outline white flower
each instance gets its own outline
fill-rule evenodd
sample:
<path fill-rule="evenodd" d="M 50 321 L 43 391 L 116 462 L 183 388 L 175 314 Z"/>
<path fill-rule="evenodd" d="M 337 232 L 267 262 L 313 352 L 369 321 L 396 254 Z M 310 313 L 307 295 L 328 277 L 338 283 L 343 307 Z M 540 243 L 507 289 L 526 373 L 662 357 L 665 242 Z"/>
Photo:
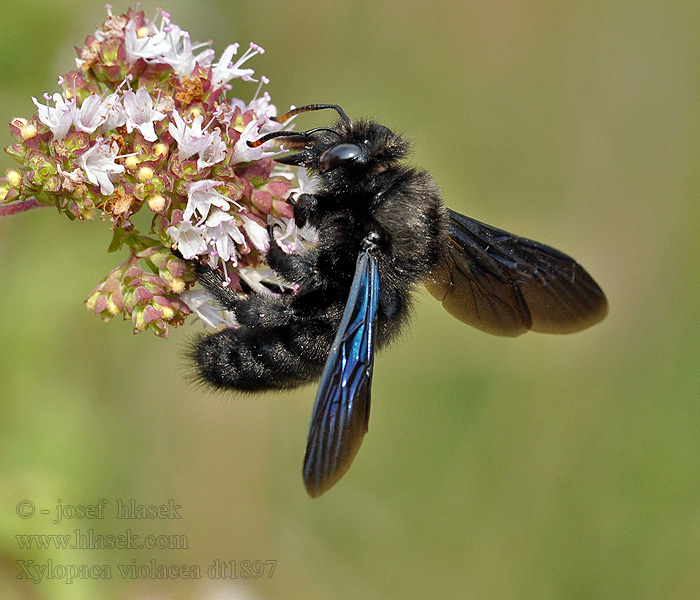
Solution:
<path fill-rule="evenodd" d="M 136 29 L 136 22 L 132 19 L 125 27 L 125 44 L 127 55 L 127 60 L 131 65 L 141 58 L 150 63 L 169 64 L 177 74 L 190 75 L 194 69 L 197 63 L 205 67 L 211 65 L 214 55 L 209 43 L 191 45 L 190 34 L 171 22 L 169 14 L 161 10 L 161 27 L 157 26 L 155 22 L 146 22 L 147 28 Z M 195 56 L 194 50 L 203 47 L 207 48 Z"/>
<path fill-rule="evenodd" d="M 247 234 L 250 240 L 257 249 L 264 253 L 269 249 L 269 237 L 266 228 L 262 226 L 258 223 L 245 215 L 241 215 L 243 222 L 243 227 Z"/>
<path fill-rule="evenodd" d="M 88 133 L 92 133 L 101 125 L 105 122 L 108 112 L 108 107 L 105 106 L 101 98 L 95 94 L 90 94 L 83 102 L 81 106 L 76 112 L 74 116 L 74 125 L 76 130 Z"/>
<path fill-rule="evenodd" d="M 206 219 L 212 206 L 216 206 L 228 212 L 231 201 L 220 193 L 214 189 L 218 186 L 223 186 L 222 182 L 214 180 L 202 180 L 191 183 L 188 189 L 188 200 L 186 208 L 183 215 L 183 219 L 188 220 L 197 212 L 202 220 Z"/>
<path fill-rule="evenodd" d="M 115 92 L 106 96 L 102 103 L 103 111 L 104 109 L 105 119 L 102 125 L 102 133 L 124 125 L 126 123 L 127 117 L 119 94 Z"/>
<path fill-rule="evenodd" d="M 140 87 L 135 94 L 129 89 L 125 90 L 123 96 L 123 102 L 126 115 L 126 122 L 127 132 L 131 133 L 134 129 L 138 129 L 147 141 L 153 142 L 158 139 L 154 129 L 154 122 L 161 120 L 167 116 L 154 108 L 154 103 L 145 87 Z"/>
<path fill-rule="evenodd" d="M 271 98 L 268 92 L 264 92 L 262 96 L 258 97 L 260 86 L 253 100 L 249 103 L 237 98 L 232 99 L 230 104 L 233 109 L 239 108 L 241 114 L 251 110 L 253 111 L 259 124 L 259 128 L 258 135 L 263 135 L 267 133 L 280 130 L 284 127 L 288 127 L 290 120 L 283 124 L 271 119 L 277 115 L 277 107 L 270 102 Z M 261 85 L 270 81 L 266 78 L 261 76 Z"/>
<path fill-rule="evenodd" d="M 209 245 L 215 249 L 211 254 L 216 254 L 225 262 L 231 262 L 232 266 L 236 266 L 238 261 L 235 244 L 245 244 L 245 238 L 236 224 L 236 220 L 234 216 L 227 213 L 220 209 L 215 207 L 211 212 L 205 223 L 205 231 L 204 235 Z"/>
<path fill-rule="evenodd" d="M 285 253 L 299 253 L 305 251 L 309 246 L 317 243 L 317 230 L 308 224 L 301 228 L 296 227 L 295 219 L 284 219 L 272 218 L 272 223 L 280 226 L 281 230 L 276 228 L 274 233 L 276 241 Z"/>
<path fill-rule="evenodd" d="M 203 235 L 203 228 L 192 224 L 189 220 L 184 220 L 177 225 L 169 227 L 166 231 L 167 235 L 176 243 L 179 251 L 185 259 L 191 259 L 205 252 L 208 247 Z"/>
<path fill-rule="evenodd" d="M 175 73 L 182 75 L 188 75 L 192 73 L 197 63 L 203 66 L 208 66 L 215 54 L 213 50 L 209 48 L 207 43 L 203 43 L 192 46 L 189 33 L 183 30 L 176 25 L 171 24 L 166 30 L 166 40 L 168 44 L 167 50 L 149 62 L 165 63 L 171 66 Z M 198 55 L 194 55 L 194 50 L 203 46 L 207 46 L 207 49 Z"/>
<path fill-rule="evenodd" d="M 199 153 L 200 156 L 197 162 L 198 169 L 202 169 L 213 165 L 224 160 L 226 153 L 226 143 L 222 140 L 220 130 L 216 129 L 215 131 L 208 135 L 206 145 Z"/>
<path fill-rule="evenodd" d="M 35 97 L 31 97 L 37 108 L 40 121 L 48 126 L 55 138 L 60 141 L 64 139 L 73 123 L 76 110 L 75 99 L 65 100 L 61 94 L 55 93 L 52 97 L 56 107 L 52 107 L 48 105 L 49 95 L 44 96 L 47 101 L 46 105 L 40 104 Z"/>
<path fill-rule="evenodd" d="M 313 194 L 318 186 L 318 177 L 309 178 L 307 169 L 302 167 L 298 169 L 297 174 L 298 187 L 290 190 L 290 194 Z"/>
<path fill-rule="evenodd" d="M 233 78 L 240 78 L 245 81 L 254 81 L 252 77 L 254 71 L 251 69 L 243 69 L 241 68 L 244 63 L 255 55 L 264 53 L 264 49 L 251 42 L 249 49 L 233 64 L 231 62 L 232 58 L 238 52 L 239 44 L 233 44 L 228 46 L 224 51 L 218 63 L 213 66 L 211 79 L 214 90 L 221 87 Z"/>
<path fill-rule="evenodd" d="M 189 126 L 175 110 L 172 114 L 173 121 L 169 125 L 169 132 L 178 144 L 178 155 L 181 160 L 186 160 L 195 153 L 200 155 L 197 163 L 200 170 L 222 161 L 226 155 L 226 146 L 221 137 L 221 133 L 218 128 L 213 132 L 208 132 L 202 129 L 203 115 L 198 115 Z"/>
<path fill-rule="evenodd" d="M 285 253 L 297 253 L 302 252 L 317 243 L 317 229 L 307 224 L 301 228 L 296 227 L 295 219 L 280 218 L 270 215 L 267 221 L 271 224 L 280 226 L 275 228 L 274 233 L 275 240 Z M 318 184 L 318 178 L 309 179 L 307 169 L 299 168 L 296 175 L 298 186 L 289 191 L 289 196 L 315 192 Z M 281 171 L 281 175 L 291 180 L 293 177 L 289 172 Z"/>
<path fill-rule="evenodd" d="M 275 294 L 262 282 L 278 286 L 280 290 L 291 287 L 283 280 L 270 268 L 258 267 L 242 267 L 238 269 L 238 276 L 247 283 L 253 291 L 262 294 L 273 295 Z"/>
<path fill-rule="evenodd" d="M 186 160 L 191 156 L 201 151 L 204 147 L 206 143 L 205 134 L 202 129 L 203 115 L 197 115 L 189 126 L 177 111 L 173 111 L 172 115 L 172 120 L 169 124 L 169 133 L 174 138 L 178 145 L 178 155 L 181 160 Z"/>
<path fill-rule="evenodd" d="M 268 151 L 264 150 L 263 146 L 252 148 L 248 146 L 247 142 L 256 140 L 259 136 L 258 128 L 259 122 L 253 119 L 243 130 L 239 139 L 235 144 L 233 149 L 233 153 L 231 161 L 234 164 L 258 160 L 267 155 L 273 153 Z"/>
<path fill-rule="evenodd" d="M 235 315 L 232 312 L 219 308 L 216 299 L 206 289 L 199 289 L 195 290 L 188 290 L 181 293 L 180 297 L 194 313 L 198 317 L 209 327 L 217 327 L 221 325 L 232 327 L 236 325 Z"/>
<path fill-rule="evenodd" d="M 286 126 L 271 119 L 276 116 L 278 112 L 276 106 L 270 103 L 271 98 L 268 92 L 264 92 L 262 96 L 251 101 L 248 106 L 248 110 L 253 110 L 258 120 L 262 123 L 260 131 L 263 134 L 281 129 Z"/>
<path fill-rule="evenodd" d="M 195 67 L 196 60 L 192 51 L 192 46 L 190 36 L 188 32 L 184 31 L 177 25 L 170 24 L 166 31 L 166 39 L 168 43 L 168 49 L 158 58 L 157 62 L 162 62 L 170 65 L 176 73 L 184 75 L 189 75 Z"/>
<path fill-rule="evenodd" d="M 161 56 L 169 49 L 170 43 L 166 38 L 165 32 L 160 30 L 149 31 L 156 28 L 152 23 L 148 30 L 141 29 L 137 30 L 135 20 L 131 19 L 127 24 L 125 28 L 125 45 L 127 62 L 132 65 L 141 58 L 148 62 Z"/>
<path fill-rule="evenodd" d="M 88 180 L 94 185 L 99 185 L 102 195 L 111 195 L 115 189 L 109 175 L 123 173 L 125 170 L 125 166 L 114 163 L 119 151 L 117 142 L 106 143 L 101 140 L 97 140 L 97 142 L 80 156 L 78 163 L 85 173 Z"/>

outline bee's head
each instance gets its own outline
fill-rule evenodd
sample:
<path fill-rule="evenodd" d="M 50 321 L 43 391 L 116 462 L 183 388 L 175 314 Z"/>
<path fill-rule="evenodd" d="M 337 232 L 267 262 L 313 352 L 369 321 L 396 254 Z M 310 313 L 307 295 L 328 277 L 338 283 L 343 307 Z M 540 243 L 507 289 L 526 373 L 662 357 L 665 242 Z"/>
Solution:
<path fill-rule="evenodd" d="M 256 146 L 270 139 L 283 137 L 289 139 L 284 145 L 298 151 L 275 159 L 278 163 L 306 167 L 323 175 L 336 170 L 349 174 L 363 171 L 372 175 L 385 170 L 405 156 L 408 150 L 407 141 L 384 126 L 373 121 L 364 120 L 353 123 L 338 105 L 311 105 L 295 109 L 277 118 L 278 122 L 283 122 L 297 113 L 324 108 L 334 108 L 341 117 L 333 127 L 321 127 L 302 132 L 284 131 L 275 132 L 262 137 L 251 144 Z"/>
<path fill-rule="evenodd" d="M 388 128 L 374 121 L 364 120 L 354 122 L 339 120 L 331 130 L 320 132 L 311 145 L 309 154 L 312 162 L 311 167 L 322 174 L 338 169 L 351 173 L 363 171 L 367 173 L 374 174 L 385 170 L 404 157 L 408 150 L 408 144 L 406 140 L 395 134 Z"/>

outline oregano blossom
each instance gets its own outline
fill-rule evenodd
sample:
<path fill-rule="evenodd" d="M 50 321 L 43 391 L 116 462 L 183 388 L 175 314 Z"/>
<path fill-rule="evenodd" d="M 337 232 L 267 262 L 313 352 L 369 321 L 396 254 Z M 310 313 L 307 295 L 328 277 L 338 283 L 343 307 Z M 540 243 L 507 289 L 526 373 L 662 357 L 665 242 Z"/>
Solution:
<path fill-rule="evenodd" d="M 108 7 L 108 17 L 77 51 L 76 69 L 58 78 L 59 92 L 43 95 L 44 103 L 32 98 L 38 112 L 29 119 L 14 118 L 9 126 L 16 143 L 5 150 L 20 163 L 0 181 L 0 216 L 51 205 L 73 220 L 102 219 L 114 232 L 109 251 L 126 251 L 126 257 L 90 294 L 85 304 L 106 322 L 118 314 L 132 321 L 135 333 L 148 329 L 162 337 L 194 311 L 208 326 L 235 326 L 232 315 L 220 310 L 204 290 L 196 289 L 193 270 L 187 261 L 198 261 L 219 270 L 226 284 L 239 291 L 242 281 L 247 287 L 275 294 L 286 286 L 263 261 L 269 245 L 268 225 L 275 225 L 275 233 L 285 251 L 299 250 L 313 238 L 313 232 L 295 228 L 289 195 L 305 186 L 290 168 L 276 164 L 268 144 L 251 149 L 246 142 L 282 127 L 272 119 L 278 112 L 263 86 L 269 82 L 264 76 L 256 77 L 249 61 L 265 51 L 255 43 L 239 54 L 240 44 L 228 44 L 218 61 L 210 43 L 193 43 L 188 32 L 172 22 L 170 15 L 161 9 L 152 20 L 134 9 L 115 16 Z M 248 100 L 227 95 L 245 93 L 246 82 L 258 82 Z"/>

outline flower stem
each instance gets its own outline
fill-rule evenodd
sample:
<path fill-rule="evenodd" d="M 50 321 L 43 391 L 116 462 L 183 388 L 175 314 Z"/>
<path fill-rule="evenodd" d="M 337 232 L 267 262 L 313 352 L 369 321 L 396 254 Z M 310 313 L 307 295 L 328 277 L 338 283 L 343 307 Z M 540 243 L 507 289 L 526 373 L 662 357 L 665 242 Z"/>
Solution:
<path fill-rule="evenodd" d="M 42 204 L 35 198 L 29 198 L 31 199 L 14 201 L 9 203 L 0 205 L 0 218 L 28 211 L 36 208 L 48 206 L 46 204 Z"/>

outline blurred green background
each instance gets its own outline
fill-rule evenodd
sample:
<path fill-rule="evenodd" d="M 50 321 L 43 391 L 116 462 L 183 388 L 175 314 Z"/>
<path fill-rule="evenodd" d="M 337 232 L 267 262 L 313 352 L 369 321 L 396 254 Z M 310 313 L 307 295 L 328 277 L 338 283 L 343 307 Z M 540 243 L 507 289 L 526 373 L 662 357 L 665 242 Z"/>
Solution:
<path fill-rule="evenodd" d="M 129 322 L 100 323 L 81 303 L 119 259 L 105 252 L 111 235 L 103 223 L 73 223 L 48 209 L 0 221 L 0 597 L 12 599 L 403 599 L 434 598 L 523 599 L 700 598 L 700 5 L 696 2 L 555 2 L 538 0 L 495 2 L 404 1 L 176 1 L 162 5 L 195 40 L 213 39 L 218 53 L 232 41 L 255 41 L 268 51 L 250 65 L 271 80 L 268 89 L 280 109 L 312 102 L 338 102 L 352 116 L 373 116 L 414 140 L 414 162 L 433 172 L 450 207 L 488 223 L 553 245 L 578 258 L 605 289 L 612 309 L 606 322 L 588 331 L 565 337 L 530 334 L 515 340 L 486 336 L 455 321 L 423 290 L 410 332 L 376 360 L 370 432 L 350 472 L 330 493 L 312 502 L 302 486 L 301 465 L 315 388 L 245 399 L 204 393 L 186 382 L 182 348 L 197 326 L 188 325 L 164 341 L 147 334 L 132 336 Z M 105 16 L 101 1 L 16 2 L 0 23 L 0 122 L 35 112 L 30 97 L 56 91 L 56 76 L 73 68 L 74 50 Z M 16 535 L 70 534 L 78 528 L 99 534 L 186 535 L 188 550 L 21 550 Z M 113 578 L 76 581 L 16 579 L 19 559 L 39 565 L 110 565 Z M 116 565 L 147 565 L 200 565 L 203 579 L 123 579 Z M 273 576 L 212 580 L 205 571 L 215 561 L 277 561 Z M 118 499 L 153 505 L 175 500 L 181 520 L 115 520 Z M 56 505 L 93 505 L 108 499 L 104 520 L 54 521 Z M 38 510 L 30 520 L 18 518 L 15 507 L 26 499 Z M 253 95 L 255 84 L 235 88 L 242 99 Z M 152 16 L 157 4 L 148 0 L 140 5 Z M 3 148 L 12 141 L 4 127 L 0 137 Z"/>

